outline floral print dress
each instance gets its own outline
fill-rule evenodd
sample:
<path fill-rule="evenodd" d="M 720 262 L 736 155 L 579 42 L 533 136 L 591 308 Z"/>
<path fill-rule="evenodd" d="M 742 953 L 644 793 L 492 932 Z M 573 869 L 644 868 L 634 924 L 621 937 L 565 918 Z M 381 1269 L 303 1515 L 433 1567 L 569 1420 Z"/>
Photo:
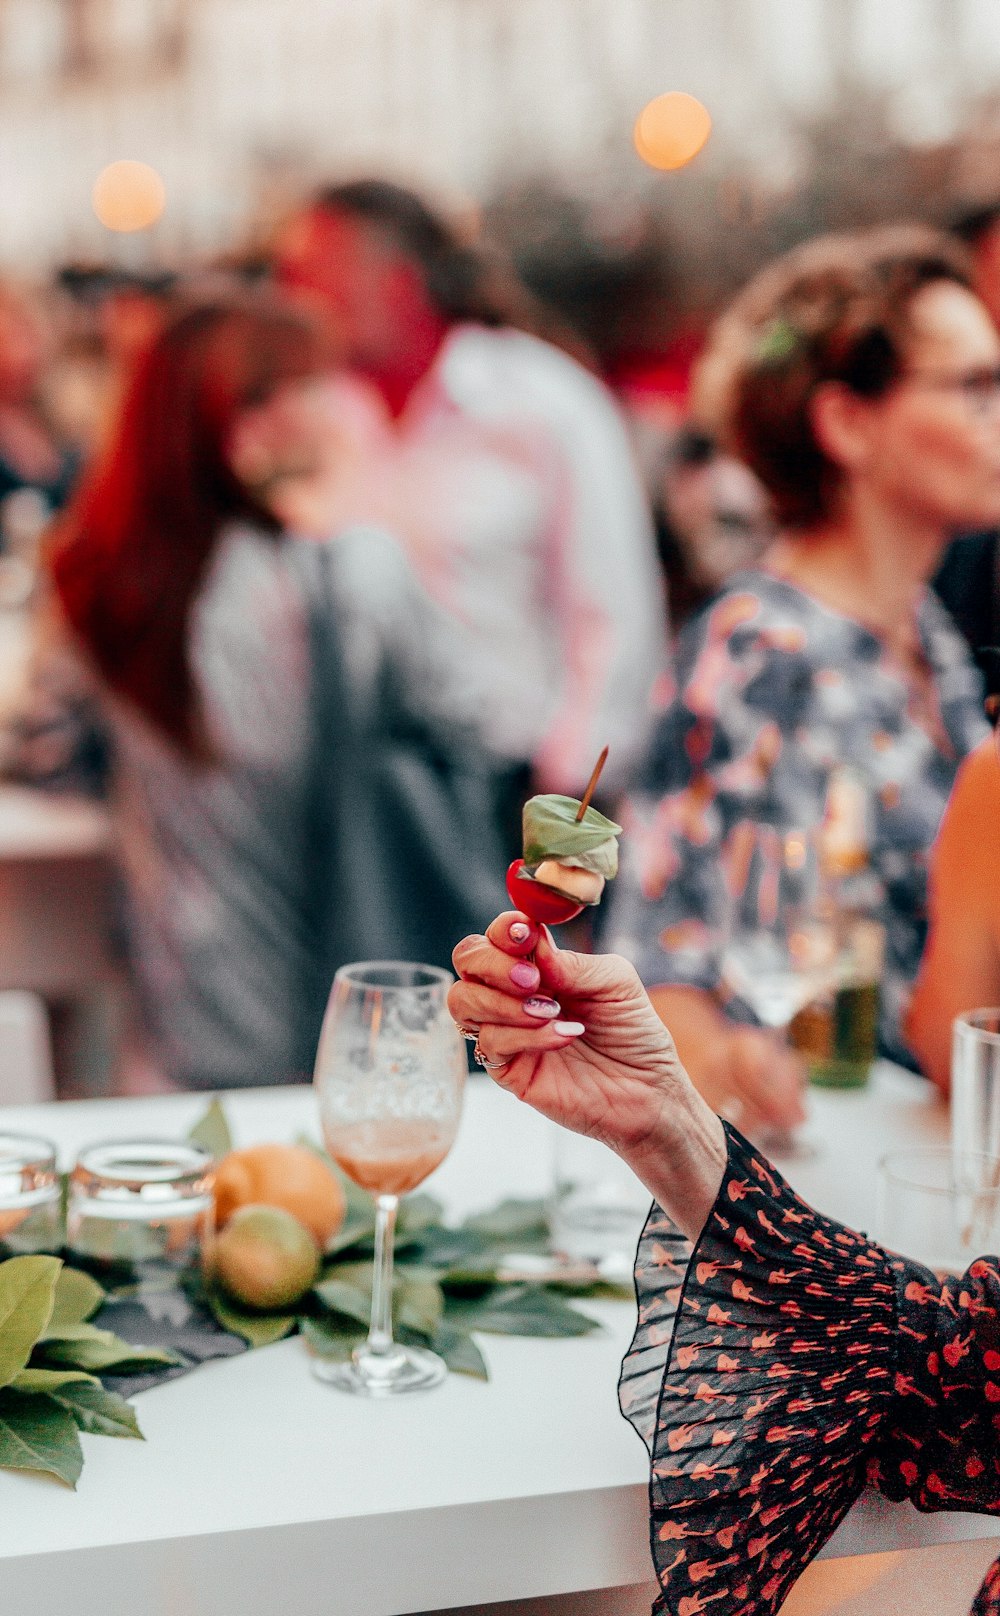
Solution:
<path fill-rule="evenodd" d="M 752 1020 L 752 1011 L 726 989 L 719 962 L 730 902 L 749 834 L 780 835 L 821 826 L 833 773 L 847 765 L 861 795 L 870 864 L 870 905 L 888 932 L 880 1033 L 884 1053 L 911 1064 L 899 1029 L 925 938 L 927 859 L 960 761 L 985 735 L 980 678 L 946 612 L 928 591 L 921 598 L 915 628 L 928 680 L 919 689 L 880 637 L 787 581 L 759 570 L 738 575 L 685 630 L 678 644 L 676 694 L 660 719 L 644 775 L 625 808 L 624 862 L 606 921 L 610 944 L 633 960 L 647 986 L 667 983 L 703 988 L 717 995 L 735 1019 Z"/>
<path fill-rule="evenodd" d="M 728 1616 L 773 1616 L 801 1574 L 868 1483 L 893 1500 L 910 1499 L 919 1510 L 968 1510 L 1000 1515 L 1000 1264 L 982 1257 L 962 1276 L 944 1280 L 813 1211 L 736 1131 L 728 1127 L 728 1162 L 716 1203 L 686 1268 L 677 1262 L 673 1225 L 655 1205 L 640 1242 L 635 1273 L 640 1317 L 620 1383 L 621 1408 L 646 1441 L 651 1457 L 651 1547 L 661 1591 L 653 1613 L 690 1616 L 713 1609 Z M 974 1616 L 997 1616 L 1000 1569 L 992 1568 L 973 1608 Z"/>

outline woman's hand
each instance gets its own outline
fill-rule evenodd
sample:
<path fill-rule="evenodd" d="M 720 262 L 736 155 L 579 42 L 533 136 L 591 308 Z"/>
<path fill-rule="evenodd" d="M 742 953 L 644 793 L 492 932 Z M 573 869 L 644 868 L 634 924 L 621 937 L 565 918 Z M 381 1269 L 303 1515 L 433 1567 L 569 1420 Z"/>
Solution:
<path fill-rule="evenodd" d="M 476 1036 L 493 1080 L 559 1124 L 602 1141 L 622 1156 L 686 1233 L 697 1234 L 711 1208 L 724 1169 L 726 1150 L 722 1126 L 695 1093 L 679 1061 L 669 1033 L 653 1008 L 633 966 L 619 957 L 558 951 L 548 933 L 514 911 L 497 918 L 485 936 L 465 938 L 454 951 L 453 962 L 460 979 L 450 990 L 449 1009 L 463 1031 Z"/>
<path fill-rule="evenodd" d="M 806 1068 L 802 1059 L 785 1041 L 769 1029 L 733 1023 L 724 1015 L 711 995 L 700 989 L 665 985 L 650 989 L 650 998 L 660 1018 L 668 1025 L 692 1082 L 713 1110 L 736 1124 L 744 1132 L 751 1136 L 787 1132 L 805 1121 Z"/>

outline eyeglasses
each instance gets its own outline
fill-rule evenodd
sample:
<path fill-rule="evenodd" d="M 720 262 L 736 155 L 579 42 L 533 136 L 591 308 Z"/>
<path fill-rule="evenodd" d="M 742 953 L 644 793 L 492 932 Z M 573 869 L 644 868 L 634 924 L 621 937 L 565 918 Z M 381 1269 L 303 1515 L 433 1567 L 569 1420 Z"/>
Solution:
<path fill-rule="evenodd" d="M 900 383 L 913 384 L 940 391 L 953 392 L 961 395 L 971 411 L 978 415 L 985 415 L 1000 406 L 1000 364 L 993 366 L 983 366 L 956 373 L 915 370 L 904 372 L 899 379 Z"/>

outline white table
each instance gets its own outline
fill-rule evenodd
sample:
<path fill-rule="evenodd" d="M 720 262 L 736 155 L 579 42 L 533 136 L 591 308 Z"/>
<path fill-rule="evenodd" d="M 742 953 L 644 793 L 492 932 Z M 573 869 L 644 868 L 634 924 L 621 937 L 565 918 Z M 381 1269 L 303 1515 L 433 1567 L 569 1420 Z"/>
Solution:
<path fill-rule="evenodd" d="M 136 1399 L 146 1444 L 84 1437 L 86 1464 L 76 1495 L 42 1478 L 0 1472 L 0 1580 L 4 1609 L 33 1609 L 52 1616 L 349 1616 L 387 1616 L 513 1601 L 540 1616 L 636 1616 L 649 1610 L 651 1571 L 647 1544 L 645 1452 L 617 1410 L 618 1363 L 632 1333 L 633 1309 L 625 1304 L 591 1304 L 604 1330 L 569 1342 L 482 1338 L 492 1377 L 489 1386 L 455 1375 L 432 1393 L 382 1405 L 352 1399 L 314 1381 L 298 1339 L 207 1366 Z M 910 1565 L 930 1587 L 923 1549 L 948 1570 L 950 1591 L 977 1584 L 1000 1526 L 975 1516 L 932 1516 L 864 1500 L 853 1512 L 796 1591 L 796 1613 L 833 1609 L 826 1593 L 847 1576 L 877 1589 L 882 1612 L 905 1608 L 887 1603 L 885 1586 L 902 1587 Z M 918 1081 L 884 1069 L 867 1095 L 816 1095 L 815 1119 L 830 1145 L 816 1161 L 798 1163 L 788 1176 L 825 1211 L 865 1226 L 873 1216 L 875 1163 L 885 1147 L 943 1138 L 945 1114 Z M 483 1082 L 473 1082 L 457 1147 L 428 1185 L 456 1215 L 490 1204 L 504 1194 L 538 1194 L 548 1188 L 550 1126 Z M 182 1134 L 204 1107 L 197 1096 L 124 1102 L 99 1101 L 4 1112 L 4 1125 L 42 1130 L 70 1155 L 80 1143 L 108 1135 Z M 226 1104 L 240 1144 L 317 1129 L 309 1090 L 277 1090 L 229 1096 Z M 870 1607 L 837 1603 L 837 1613 Z M 949 1616 L 939 1598 L 934 1616 Z"/>

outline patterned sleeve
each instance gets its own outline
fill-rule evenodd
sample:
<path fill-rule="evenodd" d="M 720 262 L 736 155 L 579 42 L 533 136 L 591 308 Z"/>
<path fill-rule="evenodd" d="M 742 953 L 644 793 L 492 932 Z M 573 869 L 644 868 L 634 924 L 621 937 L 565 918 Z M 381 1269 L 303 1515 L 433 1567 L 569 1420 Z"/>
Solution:
<path fill-rule="evenodd" d="M 718 1201 L 693 1253 L 680 1291 L 674 1277 L 676 1256 L 662 1241 L 662 1215 L 656 1207 L 639 1249 L 640 1324 L 623 1372 L 623 1388 L 638 1389 L 636 1422 L 651 1448 L 651 1543 L 662 1594 L 654 1610 L 693 1616 L 715 1601 L 731 1616 L 771 1616 L 869 1480 L 894 1499 L 910 1498 L 919 1509 L 967 1509 L 1000 1514 L 1000 1338 L 1000 1278 L 995 1261 L 978 1261 L 963 1278 L 939 1283 L 929 1271 L 886 1252 L 861 1235 L 813 1212 L 736 1132 L 729 1128 L 729 1162 Z M 647 1382 L 657 1360 L 665 1367 L 650 1420 Z M 651 1277 L 665 1261 L 659 1292 Z"/>
<path fill-rule="evenodd" d="M 646 986 L 667 983 L 720 991 L 719 948 L 726 920 L 727 892 L 749 860 L 755 835 L 775 835 L 820 823 L 828 774 L 804 740 L 813 694 L 813 670 L 804 628 L 766 611 L 759 596 L 750 590 L 726 593 L 685 631 L 678 652 L 678 694 L 658 725 L 643 782 L 625 806 L 624 865 L 609 907 L 610 944 L 633 960 Z"/>

